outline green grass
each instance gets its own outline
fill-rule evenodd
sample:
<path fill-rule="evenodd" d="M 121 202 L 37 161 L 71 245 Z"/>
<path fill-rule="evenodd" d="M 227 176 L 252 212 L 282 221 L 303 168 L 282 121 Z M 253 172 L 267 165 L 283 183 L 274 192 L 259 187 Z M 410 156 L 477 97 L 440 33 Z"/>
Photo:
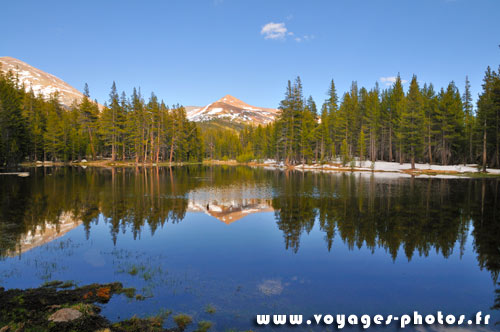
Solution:
<path fill-rule="evenodd" d="M 205 332 L 209 330 L 213 325 L 213 323 L 209 321 L 200 321 L 197 326 L 197 329 L 193 332 Z"/>
<path fill-rule="evenodd" d="M 184 331 L 188 325 L 190 325 L 192 322 L 192 317 L 188 315 L 184 314 L 179 314 L 175 316 L 174 315 L 173 319 L 176 324 L 181 331 Z"/>

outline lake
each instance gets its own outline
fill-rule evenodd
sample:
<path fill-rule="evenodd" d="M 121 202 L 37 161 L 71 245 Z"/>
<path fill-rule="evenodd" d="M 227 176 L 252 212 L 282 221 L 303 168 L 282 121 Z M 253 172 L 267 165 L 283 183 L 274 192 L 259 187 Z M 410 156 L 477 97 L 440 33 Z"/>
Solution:
<path fill-rule="evenodd" d="M 30 168 L 30 177 L 3 176 L 0 180 L 0 286 L 7 288 L 37 287 L 49 280 L 73 280 L 79 285 L 120 281 L 127 287 L 135 287 L 146 299 L 138 302 L 119 294 L 103 307 L 103 314 L 113 321 L 137 315 L 143 317 L 166 310 L 192 315 L 195 321 L 206 320 L 214 322 L 214 331 L 263 329 L 255 325 L 256 314 L 371 314 L 401 314 L 445 312 L 473 317 L 477 311 L 492 315 L 488 330 L 499 329 L 493 323 L 500 321 L 500 287 L 497 283 L 500 266 L 500 179 L 475 179 L 412 178 L 386 173 L 321 173 L 277 170 L 239 166 L 185 166 L 169 168 Z M 395 332 L 396 326 L 379 329 Z M 335 330 L 323 325 L 316 330 Z"/>

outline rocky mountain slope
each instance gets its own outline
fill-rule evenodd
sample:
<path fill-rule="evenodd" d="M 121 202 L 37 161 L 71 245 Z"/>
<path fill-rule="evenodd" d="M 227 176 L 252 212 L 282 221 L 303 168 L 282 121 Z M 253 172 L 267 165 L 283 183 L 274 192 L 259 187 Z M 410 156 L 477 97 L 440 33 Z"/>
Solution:
<path fill-rule="evenodd" d="M 230 95 L 227 95 L 220 99 L 203 107 L 190 106 L 186 107 L 187 116 L 189 120 L 197 122 L 202 122 L 209 125 L 236 129 L 240 129 L 245 125 L 249 124 L 254 125 L 264 125 L 274 121 L 279 113 L 277 109 L 257 107 L 248 104 Z M 69 108 L 75 101 L 78 102 L 84 97 L 82 93 L 57 77 L 34 67 L 20 60 L 10 57 L 0 57 L 0 68 L 4 72 L 12 71 L 19 79 L 20 83 L 24 84 L 26 91 L 32 89 L 37 95 L 40 94 L 47 99 L 57 91 L 59 94 L 59 100 L 64 107 Z"/>
<path fill-rule="evenodd" d="M 34 67 L 20 60 L 10 57 L 0 57 L 0 67 L 3 72 L 13 71 L 28 92 L 31 88 L 35 94 L 42 94 L 44 98 L 49 98 L 53 93 L 58 92 L 59 94 L 59 100 L 64 107 L 68 108 L 72 105 L 74 101 L 80 102 L 83 96 L 82 93 L 57 77 Z"/>
<path fill-rule="evenodd" d="M 279 109 L 264 108 L 252 106 L 230 95 L 226 95 L 220 99 L 204 107 L 186 107 L 187 116 L 189 120 L 197 122 L 205 122 L 219 120 L 240 124 L 264 125 L 274 121 L 277 117 Z"/>

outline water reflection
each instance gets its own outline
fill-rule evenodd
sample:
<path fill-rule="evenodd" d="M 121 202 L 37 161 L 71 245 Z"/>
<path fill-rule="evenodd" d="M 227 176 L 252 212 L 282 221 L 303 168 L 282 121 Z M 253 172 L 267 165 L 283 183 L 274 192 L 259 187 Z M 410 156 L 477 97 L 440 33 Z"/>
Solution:
<path fill-rule="evenodd" d="M 188 196 L 188 212 L 203 212 L 227 224 L 230 224 L 243 218 L 251 214 L 262 212 L 269 212 L 273 211 L 270 193 L 266 192 L 265 187 L 252 184 L 244 184 L 240 185 L 232 185 L 224 187 L 199 188 L 190 192 Z"/>
<path fill-rule="evenodd" d="M 105 169 L 56 168 L 36 169 L 29 178 L 3 177 L 0 201 L 0 257 L 18 255 L 61 236 L 73 228 L 83 223 L 88 238 L 94 225 L 102 220 L 109 226 L 110 238 L 115 244 L 121 232 L 131 231 L 135 239 L 144 231 L 154 233 L 168 223 L 180 223 L 188 213 L 204 213 L 225 223 L 244 222 L 246 216 L 266 212 L 273 212 L 277 228 L 282 232 L 285 249 L 299 253 L 301 241 L 316 225 L 323 234 L 325 250 L 332 251 L 335 239 L 339 239 L 351 250 L 367 247 L 373 252 L 377 248 L 383 248 L 395 261 L 402 248 L 408 262 L 416 255 L 426 257 L 432 250 L 447 259 L 457 247 L 462 255 L 468 236 L 472 235 L 474 248 L 480 268 L 488 270 L 493 282 L 497 283 L 500 270 L 500 240 L 499 179 L 438 179 L 394 178 L 368 174 L 333 174 L 288 172 L 242 167 L 195 167 L 169 168 Z M 279 279 L 265 279 L 258 287 L 263 294 L 280 294 L 285 286 Z M 500 290 L 497 289 L 494 309 L 500 309 Z M 87 258 L 97 265 L 100 261 L 93 256 Z"/>
<path fill-rule="evenodd" d="M 448 258 L 458 240 L 462 252 L 472 222 L 475 248 L 480 266 L 492 272 L 492 278 L 497 279 L 500 268 L 500 254 L 498 250 L 500 228 L 499 215 L 499 181 L 495 179 L 472 180 L 386 178 L 364 174 L 309 174 L 234 167 L 186 167 L 178 168 L 87 170 L 70 168 L 37 170 L 31 177 L 24 179 L 5 176 L 0 204 L 0 256 L 22 247 L 20 253 L 47 242 L 57 234 L 63 234 L 83 222 L 88 233 L 101 216 L 109 225 L 113 241 L 130 224 L 136 237 L 147 224 L 152 233 L 169 222 L 176 223 L 183 220 L 187 212 L 202 212 L 228 224 L 255 213 L 274 211 L 277 226 L 283 233 L 286 248 L 298 252 L 301 236 L 310 232 L 317 221 L 324 234 L 327 249 L 331 250 L 336 232 L 350 249 L 365 247 L 372 249 L 382 247 L 395 259 L 402 246 L 409 261 L 415 253 L 426 257 L 432 249 Z"/>

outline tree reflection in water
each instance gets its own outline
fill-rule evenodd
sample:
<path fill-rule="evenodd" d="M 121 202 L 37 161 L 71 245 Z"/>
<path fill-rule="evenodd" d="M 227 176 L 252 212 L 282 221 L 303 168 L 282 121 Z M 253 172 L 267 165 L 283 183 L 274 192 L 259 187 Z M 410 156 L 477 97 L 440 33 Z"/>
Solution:
<path fill-rule="evenodd" d="M 170 168 L 101 169 L 61 168 L 36 168 L 29 178 L 3 177 L 0 198 L 0 256 L 4 257 L 21 251 L 29 236 L 44 236 L 49 228 L 58 231 L 65 229 L 68 217 L 77 225 L 83 223 L 88 236 L 93 224 L 99 223 L 100 217 L 110 226 L 111 239 L 115 242 L 119 234 L 130 228 L 136 238 L 147 225 L 153 234 L 167 223 L 180 223 L 193 206 L 206 206 L 208 211 L 213 202 L 242 214 L 273 210 L 278 228 L 282 231 L 286 248 L 298 253 L 302 234 L 311 232 L 315 224 L 324 234 L 326 250 L 331 251 L 334 239 L 341 239 L 351 250 L 365 246 L 373 250 L 381 246 L 394 260 L 402 247 L 409 262 L 415 254 L 426 257 L 432 249 L 446 257 L 451 256 L 456 243 L 462 254 L 468 234 L 472 234 L 474 248 L 479 266 L 490 271 L 493 282 L 497 283 L 500 269 L 500 240 L 499 179 L 476 179 L 404 178 L 355 173 L 330 174 L 267 170 L 259 168 L 186 166 Z M 496 290 L 495 309 L 500 309 L 500 290 Z M 251 202 L 252 211 L 246 211 L 244 202 Z M 220 188 L 224 188 L 225 196 L 216 196 Z M 204 202 L 199 201 L 200 192 L 205 193 Z"/>

